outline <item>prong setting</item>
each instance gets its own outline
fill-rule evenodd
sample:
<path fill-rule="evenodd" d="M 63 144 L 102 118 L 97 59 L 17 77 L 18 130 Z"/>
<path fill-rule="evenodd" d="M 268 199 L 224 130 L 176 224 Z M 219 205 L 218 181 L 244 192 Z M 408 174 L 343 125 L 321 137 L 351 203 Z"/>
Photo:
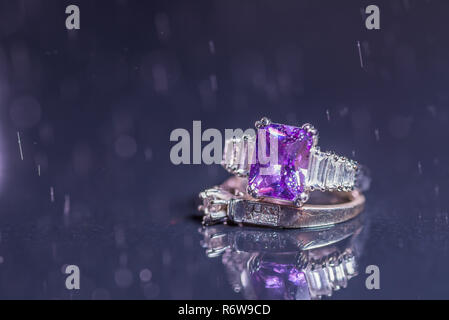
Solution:
<path fill-rule="evenodd" d="M 319 136 L 318 131 L 314 126 L 309 123 L 306 123 L 301 126 L 302 129 L 307 130 L 305 131 L 313 135 L 313 147 L 316 147 L 318 143 L 318 140 Z"/>
<path fill-rule="evenodd" d="M 306 192 L 304 192 L 298 197 L 294 200 L 294 205 L 297 207 L 301 207 L 307 202 L 309 198 L 309 194 Z"/>
<path fill-rule="evenodd" d="M 260 129 L 269 125 L 272 123 L 270 119 L 266 117 L 264 117 L 261 119 L 262 120 L 256 121 L 255 125 L 256 129 Z"/>
<path fill-rule="evenodd" d="M 307 123 L 303 125 L 302 124 L 301 128 L 307 131 L 307 132 L 313 134 L 311 135 L 316 135 L 318 134 L 318 130 L 312 125 L 309 123 Z"/>
<path fill-rule="evenodd" d="M 257 190 L 250 185 L 248 185 L 247 188 L 247 193 L 254 198 L 258 198 L 258 195 Z"/>

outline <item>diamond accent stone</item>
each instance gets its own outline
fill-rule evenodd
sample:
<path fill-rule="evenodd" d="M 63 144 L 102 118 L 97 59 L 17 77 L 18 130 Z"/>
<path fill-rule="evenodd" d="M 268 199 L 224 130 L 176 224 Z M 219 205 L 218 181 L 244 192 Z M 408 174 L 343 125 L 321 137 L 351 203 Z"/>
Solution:
<path fill-rule="evenodd" d="M 351 163 L 347 163 L 344 165 L 343 172 L 343 183 L 344 187 L 348 188 L 352 188 L 354 185 L 355 175 L 356 171 Z"/>
<path fill-rule="evenodd" d="M 225 141 L 224 151 L 222 164 L 224 168 L 233 174 L 240 176 L 247 176 L 249 172 L 250 166 L 253 162 L 252 162 L 255 146 L 255 138 L 251 136 L 245 136 L 241 137 L 234 137 Z"/>
<path fill-rule="evenodd" d="M 248 223 L 260 225 L 275 226 L 279 225 L 280 214 L 280 210 L 278 205 L 271 205 L 265 204 L 262 206 L 261 204 L 250 202 L 248 202 L 245 208 L 245 215 L 243 218 L 243 222 Z"/>
<path fill-rule="evenodd" d="M 333 154 L 322 152 L 318 149 L 312 151 L 310 158 L 309 173 L 307 182 L 307 186 L 314 189 L 327 190 L 337 190 L 339 189 L 348 191 L 354 188 L 355 182 L 356 167 L 354 162 L 343 157 L 339 157 Z"/>
<path fill-rule="evenodd" d="M 336 182 L 335 184 L 336 176 L 336 171 L 337 163 L 332 159 L 328 164 L 327 170 L 325 183 L 325 187 L 330 190 L 335 189 L 336 187 Z"/>

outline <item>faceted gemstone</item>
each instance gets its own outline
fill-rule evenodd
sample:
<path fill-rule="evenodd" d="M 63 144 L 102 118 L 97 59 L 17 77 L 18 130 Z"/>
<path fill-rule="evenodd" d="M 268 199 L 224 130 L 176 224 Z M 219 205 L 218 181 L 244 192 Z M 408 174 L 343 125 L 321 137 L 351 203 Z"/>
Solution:
<path fill-rule="evenodd" d="M 255 138 L 250 136 L 243 137 L 234 137 L 225 141 L 224 151 L 222 163 L 226 169 L 234 174 L 245 176 L 248 175 L 251 162 L 254 151 L 255 142 Z"/>
<path fill-rule="evenodd" d="M 292 201 L 304 192 L 309 163 L 310 154 L 313 143 L 313 136 L 304 129 L 296 127 L 277 124 L 272 124 L 259 130 L 256 142 L 256 152 L 254 164 L 251 165 L 248 181 L 249 188 L 256 192 L 258 196 L 275 198 L 279 199 Z M 277 155 L 277 161 L 273 160 L 276 159 L 275 152 Z"/>
<path fill-rule="evenodd" d="M 316 153 L 311 153 L 310 158 L 310 167 L 308 173 L 308 184 L 311 186 L 315 187 L 318 183 L 317 179 L 318 169 L 319 163 L 321 160 L 318 152 L 314 152 Z"/>
<path fill-rule="evenodd" d="M 345 162 L 343 161 L 338 161 L 336 165 L 336 169 L 335 182 L 336 187 L 340 186 L 341 187 L 345 186 L 344 185 L 344 174 Z"/>
<path fill-rule="evenodd" d="M 315 150 L 311 155 L 310 166 L 308 172 L 308 185 L 315 188 L 320 189 L 324 188 L 328 189 L 351 188 L 354 186 L 354 176 L 356 171 L 353 167 L 352 163 L 346 159 L 336 157 L 332 155 Z"/>
<path fill-rule="evenodd" d="M 331 189 L 335 188 L 336 167 L 336 163 L 334 161 L 330 161 L 328 165 L 325 186 L 326 188 Z"/>
<path fill-rule="evenodd" d="M 255 145 L 252 137 L 247 137 L 249 138 L 244 138 L 240 139 L 241 149 L 239 154 L 238 155 L 239 158 L 238 163 L 238 172 L 242 174 L 248 174 L 250 164 L 252 163 L 252 158 L 254 151 L 254 145 Z"/>
<path fill-rule="evenodd" d="M 346 164 L 344 168 L 344 172 L 343 177 L 344 175 L 343 181 L 344 179 L 343 185 L 346 187 L 350 188 L 355 185 L 354 184 L 355 171 L 351 164 Z"/>
<path fill-rule="evenodd" d="M 309 179 L 308 184 L 313 187 L 319 189 L 324 188 L 325 184 L 327 169 L 329 161 L 328 157 L 326 157 L 324 153 L 317 151 L 311 154 L 311 160 L 309 169 L 308 173 Z"/>

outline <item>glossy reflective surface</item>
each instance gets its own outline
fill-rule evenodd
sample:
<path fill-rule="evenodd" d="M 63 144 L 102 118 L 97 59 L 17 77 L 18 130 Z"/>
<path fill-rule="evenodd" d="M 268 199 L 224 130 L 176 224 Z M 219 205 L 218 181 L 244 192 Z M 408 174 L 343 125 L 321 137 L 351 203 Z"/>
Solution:
<path fill-rule="evenodd" d="M 367 229 L 366 217 L 361 216 L 348 222 L 331 227 L 314 230 L 288 230 L 278 231 L 270 229 L 254 228 L 235 228 L 224 226 L 205 227 L 201 232 L 204 236 L 202 244 L 206 249 L 205 254 L 212 259 L 220 258 L 225 268 L 228 280 L 234 292 L 239 293 L 247 299 L 269 299 L 300 300 L 319 299 L 332 296 L 333 292 L 347 287 L 349 280 L 358 275 L 358 260 L 362 251 L 365 238 L 362 233 Z"/>
<path fill-rule="evenodd" d="M 150 2 L 138 1 L 78 1 L 81 11 L 81 30 L 69 33 L 65 28 L 65 7 L 61 1 L 44 0 L 40 1 L 1 1 L 0 19 L 0 298 L 57 299 L 186 299 L 309 298 L 311 280 L 298 262 L 299 252 L 266 252 L 254 245 L 254 237 L 261 237 L 275 249 L 278 239 L 294 247 L 305 236 L 227 227 L 224 232 L 232 247 L 212 259 L 206 254 L 205 235 L 196 216 L 197 194 L 204 189 L 222 182 L 229 176 L 220 166 L 174 165 L 170 162 L 170 133 L 178 127 L 192 131 L 192 120 L 201 120 L 203 129 L 247 128 L 264 115 L 276 122 L 297 126 L 309 121 L 319 129 L 321 147 L 358 160 L 370 168 L 373 179 L 364 214 L 367 218 L 358 238 L 350 237 L 326 251 L 305 250 L 321 260 L 361 244 L 357 254 L 358 275 L 348 279 L 346 288 L 332 291 L 332 298 L 345 299 L 409 298 L 448 298 L 449 230 L 449 154 L 446 146 L 449 132 L 447 1 L 381 1 L 382 26 L 375 34 L 365 29 L 359 1 L 305 1 L 265 2 L 257 6 L 239 1 Z M 64 266 L 75 264 L 81 269 L 81 290 L 66 290 Z M 376 264 L 380 270 L 380 290 L 367 290 L 365 268 Z M 357 41 L 361 41 L 365 68 L 360 67 Z"/>

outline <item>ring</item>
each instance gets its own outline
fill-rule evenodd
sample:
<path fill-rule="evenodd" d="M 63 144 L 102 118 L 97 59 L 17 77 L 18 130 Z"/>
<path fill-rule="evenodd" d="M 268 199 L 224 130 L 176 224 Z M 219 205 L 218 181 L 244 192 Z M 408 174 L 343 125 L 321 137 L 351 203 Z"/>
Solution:
<path fill-rule="evenodd" d="M 363 191 L 369 188 L 370 180 L 365 172 L 366 168 L 354 161 L 330 152 L 322 152 L 318 146 L 318 132 L 312 125 L 308 124 L 298 127 L 274 123 L 265 117 L 255 123 L 257 131 L 256 138 L 252 135 L 236 136 L 226 140 L 225 143 L 222 166 L 232 174 L 248 179 L 247 192 L 254 198 L 284 204 L 290 204 L 301 208 L 308 200 L 311 192 L 315 190 L 326 191 L 351 191 L 356 190 Z"/>
<path fill-rule="evenodd" d="M 230 178 L 221 185 L 206 190 L 200 193 L 200 198 L 204 202 L 198 209 L 204 212 L 203 221 L 203 225 L 210 225 L 229 221 L 238 224 L 253 225 L 280 228 L 313 228 L 334 225 L 351 219 L 357 216 L 363 209 L 365 201 L 365 197 L 357 190 L 346 192 L 336 192 L 327 194 L 326 204 L 306 204 L 299 207 L 284 204 L 268 202 L 258 199 L 253 198 L 245 192 L 246 182 L 244 178 L 234 176 Z"/>

